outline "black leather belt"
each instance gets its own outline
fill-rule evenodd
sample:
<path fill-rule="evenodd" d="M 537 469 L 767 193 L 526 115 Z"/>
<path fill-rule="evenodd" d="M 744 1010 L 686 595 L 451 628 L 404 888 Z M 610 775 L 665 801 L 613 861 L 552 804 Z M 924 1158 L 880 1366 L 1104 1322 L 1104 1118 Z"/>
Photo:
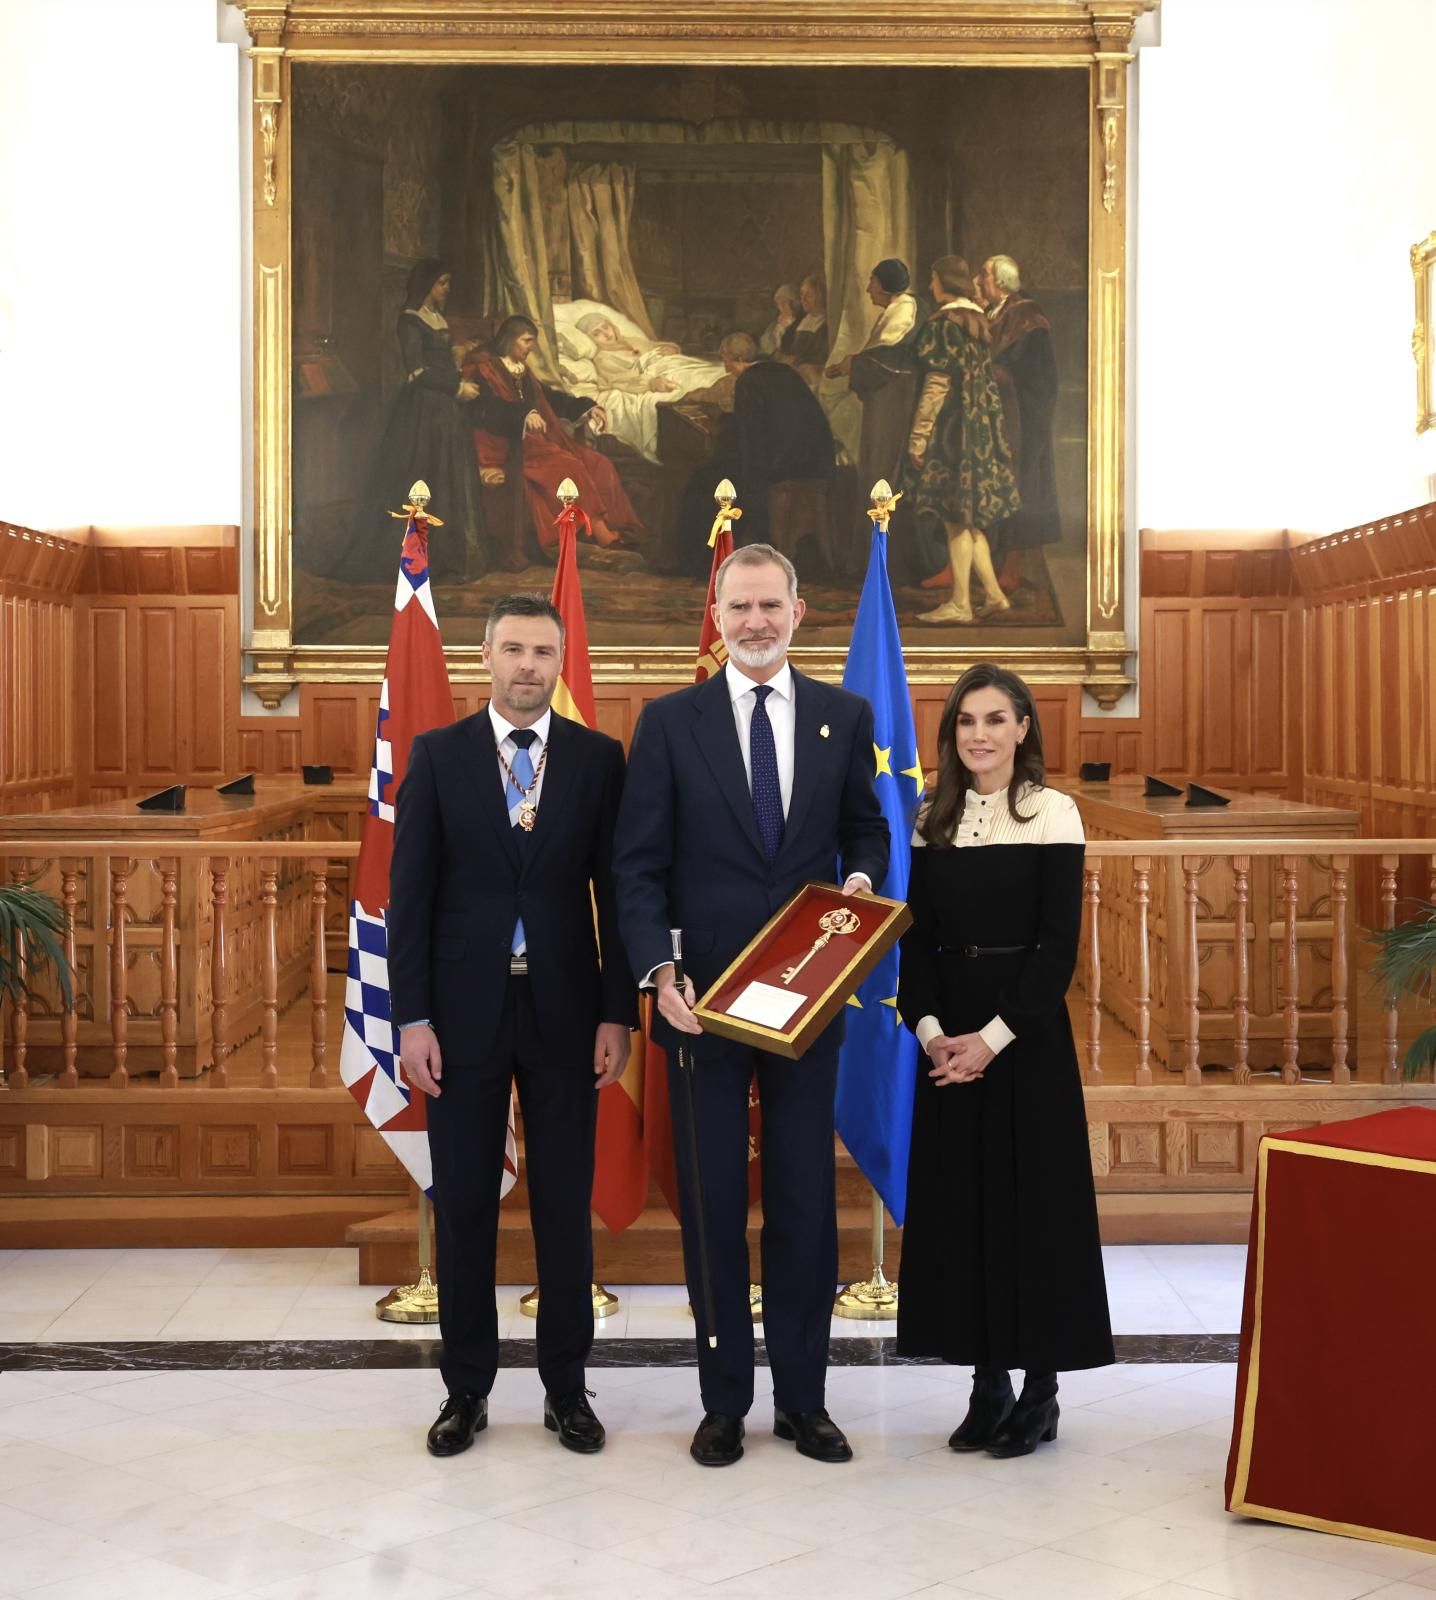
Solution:
<path fill-rule="evenodd" d="M 986 946 L 967 945 L 959 947 L 951 947 L 955 952 L 971 958 L 1013 955 L 1028 952 L 1038 947 L 1026 945 L 1000 946 Z"/>

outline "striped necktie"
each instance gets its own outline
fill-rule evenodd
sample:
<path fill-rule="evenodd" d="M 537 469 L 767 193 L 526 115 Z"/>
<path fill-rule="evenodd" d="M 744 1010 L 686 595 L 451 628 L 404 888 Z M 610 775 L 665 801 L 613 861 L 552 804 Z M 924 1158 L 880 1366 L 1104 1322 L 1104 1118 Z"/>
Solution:
<path fill-rule="evenodd" d="M 516 747 L 510 766 L 513 781 L 509 783 L 507 799 L 509 819 L 512 827 L 518 827 L 522 796 L 518 789 L 527 790 L 534 780 L 534 768 L 529 748 L 538 737 L 533 729 L 513 729 L 509 737 Z M 522 917 L 516 921 L 511 942 L 511 950 L 514 955 L 526 953 L 526 938 Z M 523 829 L 518 836 L 522 844 Z"/>

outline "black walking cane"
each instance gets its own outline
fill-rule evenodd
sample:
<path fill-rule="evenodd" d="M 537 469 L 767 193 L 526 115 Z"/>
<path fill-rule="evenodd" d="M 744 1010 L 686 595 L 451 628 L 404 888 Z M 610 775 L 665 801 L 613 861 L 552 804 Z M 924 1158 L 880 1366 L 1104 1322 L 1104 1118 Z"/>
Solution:
<path fill-rule="evenodd" d="M 694 1082 L 694 1064 L 682 1043 L 680 1034 L 678 1058 L 680 1075 L 686 1086 L 687 1115 L 693 1184 L 695 1222 L 697 1231 L 703 1304 L 709 1347 L 716 1348 L 718 1344 L 715 1322 L 698 1138 L 696 1124 L 696 1102 Z M 682 938 L 681 929 L 670 929 L 672 944 L 675 985 L 680 996 L 686 998 L 681 944 Z"/>

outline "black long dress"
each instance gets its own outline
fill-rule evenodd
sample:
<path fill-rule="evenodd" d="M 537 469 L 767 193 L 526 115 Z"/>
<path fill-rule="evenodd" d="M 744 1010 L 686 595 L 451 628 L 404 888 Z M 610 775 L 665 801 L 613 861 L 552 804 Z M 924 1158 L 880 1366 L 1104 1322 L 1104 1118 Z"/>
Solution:
<path fill-rule="evenodd" d="M 398 315 L 397 337 L 403 380 L 391 403 L 366 484 L 352 548 L 344 553 L 335 575 L 357 582 L 394 582 L 405 524 L 386 515 L 404 506 L 411 485 L 420 478 L 430 486 L 433 513 L 445 524 L 432 532 L 430 544 L 431 573 L 436 580 L 472 579 L 483 575 L 489 563 L 473 431 L 475 406 L 458 398 L 461 377 L 454 364 L 450 330 L 433 326 L 411 309 Z"/>
<path fill-rule="evenodd" d="M 1081 841 L 1072 800 L 1054 790 L 1029 790 L 1018 809 L 1037 814 L 1025 827 L 1008 816 L 1005 793 L 984 800 L 970 792 L 959 828 L 962 847 L 913 848 L 909 897 L 914 920 L 902 946 L 899 1010 L 910 1028 L 934 1016 L 947 1036 L 980 1031 L 998 1017 L 1013 1036 L 975 1083 L 935 1086 L 922 1055 L 915 1098 L 897 1330 L 899 1352 L 957 1363 L 1044 1372 L 1103 1366 L 1114 1360 L 1079 1066 L 1064 998 L 1075 967 L 1082 906 L 1083 847 L 1080 842 L 1006 842 L 1047 837 Z M 967 947 L 1029 947 L 1019 954 L 969 956 Z"/>

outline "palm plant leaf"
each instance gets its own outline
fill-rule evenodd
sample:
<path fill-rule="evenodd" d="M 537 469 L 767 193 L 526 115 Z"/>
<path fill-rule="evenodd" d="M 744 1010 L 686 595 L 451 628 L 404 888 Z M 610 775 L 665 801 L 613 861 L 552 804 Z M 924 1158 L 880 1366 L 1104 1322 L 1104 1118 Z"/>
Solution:
<path fill-rule="evenodd" d="M 1370 936 L 1378 951 L 1373 970 L 1386 1005 L 1394 1008 L 1403 999 L 1431 1001 L 1433 976 L 1436 972 L 1436 904 L 1422 900 L 1415 902 L 1418 915 L 1389 929 L 1374 930 Z M 1408 1049 L 1403 1061 L 1403 1075 L 1412 1079 L 1436 1059 L 1436 1027 L 1423 1032 Z"/>
<path fill-rule="evenodd" d="M 53 898 L 30 882 L 0 884 L 0 996 L 18 1000 L 27 992 L 38 972 L 52 966 L 56 973 L 65 1005 L 73 1004 L 72 974 L 61 943 L 66 929 L 63 910 Z M 24 940 L 24 970 L 17 956 L 17 944 Z"/>

